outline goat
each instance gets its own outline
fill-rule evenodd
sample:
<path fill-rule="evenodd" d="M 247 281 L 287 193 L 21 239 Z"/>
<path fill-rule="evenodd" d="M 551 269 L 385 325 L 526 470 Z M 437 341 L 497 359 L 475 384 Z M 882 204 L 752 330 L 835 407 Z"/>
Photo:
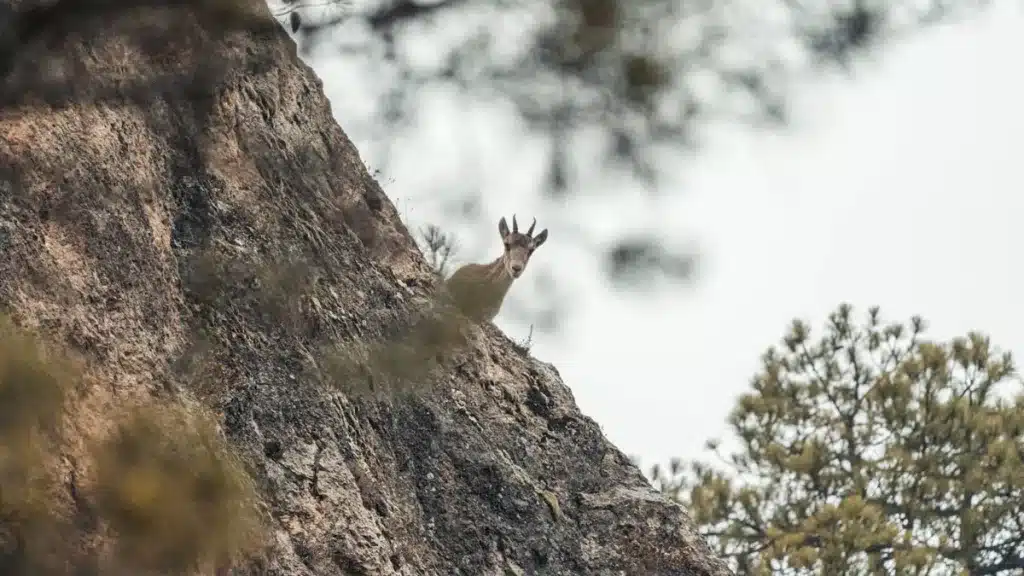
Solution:
<path fill-rule="evenodd" d="M 500 311 L 504 299 L 514 280 L 521 276 L 535 250 L 547 240 L 548 230 L 544 229 L 536 237 L 532 235 L 536 222 L 535 218 L 525 234 L 519 232 L 515 215 L 513 215 L 513 226 L 510 232 L 505 217 L 500 218 L 498 229 L 504 245 L 504 253 L 489 264 L 467 264 L 459 268 L 445 283 L 445 287 L 457 306 L 465 316 L 475 321 L 492 321 Z"/>

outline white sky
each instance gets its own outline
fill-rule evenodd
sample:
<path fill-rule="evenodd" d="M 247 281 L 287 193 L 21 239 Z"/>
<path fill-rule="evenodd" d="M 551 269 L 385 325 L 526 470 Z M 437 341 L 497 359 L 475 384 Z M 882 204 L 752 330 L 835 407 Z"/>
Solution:
<path fill-rule="evenodd" d="M 803 81 L 793 93 L 795 124 L 784 133 L 755 134 L 748 130 L 722 129 L 696 159 L 679 162 L 679 193 L 657 205 L 594 181 L 593 195 L 577 199 L 569 211 L 522 192 L 536 184 L 543 150 L 532 144 L 509 117 L 465 109 L 441 96 L 424 105 L 419 132 L 413 141 L 395 143 L 400 153 L 380 182 L 413 227 L 432 222 L 462 233 L 468 258 L 494 258 L 499 247 L 495 223 L 501 215 L 535 216 L 552 231 L 548 242 L 535 256 L 554 266 L 559 287 L 572 297 L 575 311 L 559 336 L 534 335 L 533 355 L 556 365 L 584 413 L 598 421 L 612 442 L 647 465 L 676 456 L 698 457 L 707 438 L 727 435 L 725 418 L 757 369 L 760 353 L 778 341 L 794 316 L 819 324 L 842 300 L 862 311 L 876 303 L 888 319 L 906 319 L 918 313 L 930 321 L 932 336 L 949 337 L 977 328 L 991 335 L 997 347 L 1024 353 L 1024 276 L 1018 247 L 1023 245 L 1024 165 L 1024 67 L 1024 13 L 1019 3 L 1008 2 L 975 18 L 931 29 L 885 49 L 854 77 Z M 561 245 L 558 230 L 569 214 L 586 214 L 587 221 L 574 223 L 596 233 L 621 226 L 654 227 L 701 247 L 702 269 L 695 285 L 630 296 L 611 291 L 601 280 L 595 257 L 576 245 Z M 341 126 L 361 145 L 352 125 L 368 109 L 348 91 L 357 73 L 335 58 L 317 56 L 308 61 L 322 78 Z M 448 188 L 460 193 L 466 187 L 487 189 L 482 222 L 447 221 L 436 200 Z M 514 338 L 522 338 L 528 329 L 504 311 L 497 323 Z M 536 286 L 514 286 L 517 299 L 529 298 Z M 465 172 L 466 156 L 479 168 Z M 504 134 L 501 142 L 487 137 L 496 130 Z"/>

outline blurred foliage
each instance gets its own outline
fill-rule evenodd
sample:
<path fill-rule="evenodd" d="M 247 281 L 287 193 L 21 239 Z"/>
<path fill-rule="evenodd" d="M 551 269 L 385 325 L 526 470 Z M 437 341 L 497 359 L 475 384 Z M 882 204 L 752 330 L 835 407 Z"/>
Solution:
<path fill-rule="evenodd" d="M 309 308 L 309 299 L 318 280 L 317 271 L 307 258 L 301 255 L 264 256 L 255 261 L 240 257 L 239 253 L 211 246 L 203 249 L 189 260 L 189 265 L 183 272 L 183 284 L 188 294 L 208 314 L 218 314 L 230 306 L 250 311 L 268 327 L 281 330 L 289 335 L 300 335 L 309 331 L 312 323 Z"/>
<path fill-rule="evenodd" d="M 294 0 L 269 3 L 275 16 L 291 28 L 294 14 L 302 15 L 298 38 L 306 50 L 329 42 L 345 57 L 367 59 L 389 71 L 377 124 L 380 138 L 393 139 L 392 130 L 410 127 L 418 105 L 416 93 L 443 85 L 478 100 L 507 99 L 531 127 L 548 138 L 552 147 L 547 192 L 564 195 L 572 186 L 572 140 L 584 132 L 605 142 L 606 170 L 627 167 L 641 183 L 656 185 L 661 164 L 672 157 L 658 157 L 659 150 L 682 152 L 695 144 L 697 122 L 719 116 L 784 121 L 786 75 L 809 62 L 848 64 L 851 58 L 902 33 L 987 4 L 984 0 L 897 2 L 850 0 L 839 2 L 803 2 L 789 0 L 743 4 L 713 0 L 530 0 L 523 2 L 471 0 Z M 428 58 L 421 53 L 426 39 L 438 52 Z M 325 34 L 344 26 L 344 35 Z"/>
<path fill-rule="evenodd" d="M 37 341 L 16 328 L 6 316 L 0 316 L 0 574 L 30 574 L 52 566 L 49 556 L 57 544 L 59 515 L 53 504 L 60 487 L 53 472 L 53 458 L 59 443 L 61 418 L 65 399 L 77 381 L 73 363 L 45 348 Z"/>
<path fill-rule="evenodd" d="M 247 63 L 253 65 L 261 55 L 249 54 L 244 62 L 236 52 L 211 49 L 215 44 L 240 31 L 265 39 L 279 31 L 278 22 L 269 14 L 263 0 L 1 0 L 0 5 L 0 105 L 11 108 L 41 101 L 57 108 L 77 103 L 145 104 L 165 97 L 168 92 L 190 95 L 198 125 L 205 125 L 211 95 L 233 69 Z M 97 74 L 95 62 L 114 61 L 105 74 Z"/>
<path fill-rule="evenodd" d="M 347 83 L 345 88 L 373 100 L 372 116 L 341 117 L 347 132 L 370 146 L 361 152 L 385 166 L 403 141 L 417 141 L 411 130 L 432 130 L 437 120 L 422 118 L 426 98 L 443 94 L 458 101 L 459 110 L 475 107 L 514 113 L 545 148 L 546 173 L 533 192 L 546 193 L 571 222 L 574 208 L 566 197 L 593 195 L 594 182 L 625 182 L 619 188 L 630 193 L 638 187 L 668 195 L 678 190 L 665 176 L 679 174 L 679 165 L 696 150 L 709 123 L 737 121 L 754 126 L 782 127 L 789 117 L 787 98 L 791 79 L 804 70 L 850 69 L 856 58 L 924 26 L 978 10 L 988 0 L 936 0 L 883 2 L 878 0 L 733 2 L 721 0 L 360 0 L 273 0 L 268 3 L 281 23 L 295 32 L 301 50 L 323 62 L 335 54 L 349 65 L 373 75 L 372 81 Z M 642 239 L 622 238 L 601 255 L 611 279 L 617 286 L 648 282 L 656 276 L 692 281 L 693 249 L 673 247 L 658 232 Z M 468 153 L 460 161 L 457 191 L 426 180 L 420 196 L 442 205 L 454 218 L 475 217 L 487 192 L 471 180 L 480 159 Z M 599 253 L 605 243 L 563 223 L 560 238 Z M 637 257 L 636 242 L 659 247 Z M 513 139 L 517 133 L 488 133 L 487 139 Z"/>
<path fill-rule="evenodd" d="M 137 570 L 179 574 L 205 566 L 220 566 L 241 560 L 245 554 L 261 549 L 264 537 L 256 490 L 240 462 L 232 454 L 217 432 L 216 423 L 200 413 L 178 406 L 157 405 L 139 408 L 121 422 L 114 434 L 94 449 L 97 470 L 96 509 L 117 537 L 117 554 L 121 561 Z"/>
<path fill-rule="evenodd" d="M 815 339 L 806 323 L 795 321 L 780 348 L 772 347 L 764 354 L 762 367 L 728 419 L 739 446 L 727 457 L 713 440 L 708 446 L 717 456 L 717 463 L 674 461 L 667 470 L 657 466 L 650 472 L 658 488 L 687 504 L 702 531 L 740 575 L 1010 575 L 1024 572 L 1024 396 L 1010 354 L 995 351 L 988 338 L 976 332 L 941 343 L 925 339 L 925 322 L 917 316 L 907 324 L 882 322 L 878 308 L 872 308 L 863 323 L 854 321 L 851 306 L 843 305 L 830 315 L 824 333 Z"/>
<path fill-rule="evenodd" d="M 396 337 L 377 342 L 350 342 L 342 344 L 328 344 L 320 353 L 320 381 L 349 395 L 388 399 L 427 392 L 440 375 L 439 370 L 447 359 L 465 349 L 468 344 L 469 320 L 441 298 L 437 298 L 424 313 L 419 315 Z"/>
<path fill-rule="evenodd" d="M 676 254 L 652 238 L 631 237 L 622 239 L 609 250 L 607 262 L 607 274 L 613 282 L 620 285 L 640 286 L 650 284 L 655 278 L 655 274 L 659 272 L 667 277 L 688 278 L 693 275 L 697 261 L 696 256 L 691 254 Z"/>
<path fill-rule="evenodd" d="M 37 431 L 54 432 L 59 422 L 61 411 L 68 389 L 75 380 L 73 365 L 65 358 L 48 353 L 37 341 L 18 329 L 7 317 L 0 316 L 0 388 L 0 434 L 7 438 L 16 438 Z"/>
<path fill-rule="evenodd" d="M 173 366 L 174 373 L 190 392 L 209 404 L 216 405 L 230 394 L 216 357 L 221 353 L 220 338 L 212 328 L 221 316 L 241 313 L 261 324 L 263 329 L 289 338 L 317 373 L 318 381 L 350 395 L 389 398 L 423 391 L 430 386 L 445 358 L 465 347 L 468 320 L 443 300 L 432 300 L 412 314 L 386 320 L 383 338 L 345 337 L 340 333 L 324 329 L 323 315 L 334 314 L 324 310 L 316 295 L 320 271 L 310 260 L 301 255 L 243 258 L 233 251 L 210 246 L 199 251 L 182 263 L 183 286 L 190 300 L 197 305 L 198 325 L 193 327 L 193 341 Z M 433 261 L 442 266 L 454 251 L 453 238 L 436 228 L 428 228 L 420 232 L 426 251 L 437 250 L 441 254 L 433 254 Z"/>
<path fill-rule="evenodd" d="M 85 438 L 90 460 L 85 469 L 96 472 L 82 483 L 71 453 L 75 450 L 61 437 L 66 403 L 81 379 L 84 367 L 14 325 L 6 318 L 0 318 L 0 573 L 15 576 L 98 573 L 111 574 L 180 574 L 202 567 L 222 569 L 261 549 L 265 541 L 258 496 L 244 469 L 217 432 L 215 423 L 198 409 L 164 401 L 130 411 L 116 425 L 115 434 L 99 442 Z M 108 558 L 95 539 L 108 537 L 112 531 L 115 553 Z M 59 476 L 59 460 L 71 461 L 70 481 L 63 483 Z"/>

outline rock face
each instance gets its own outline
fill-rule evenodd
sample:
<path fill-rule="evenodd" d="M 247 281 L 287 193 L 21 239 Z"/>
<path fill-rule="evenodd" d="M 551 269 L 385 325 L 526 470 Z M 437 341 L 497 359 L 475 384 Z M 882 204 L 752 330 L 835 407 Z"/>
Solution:
<path fill-rule="evenodd" d="M 232 574 L 481 575 L 529 574 L 724 575 L 730 572 L 710 552 L 681 508 L 653 491 L 628 459 L 604 438 L 597 424 L 581 414 L 555 369 L 520 352 L 492 325 L 469 329 L 468 346 L 421 380 L 413 393 L 388 397 L 357 395 L 322 371 L 322 350 L 392 338 L 428 300 L 434 278 L 386 195 L 366 171 L 354 147 L 332 118 L 320 83 L 262 4 L 239 17 L 216 6 L 187 11 L 174 3 L 130 11 L 121 3 L 62 2 L 32 15 L 32 23 L 14 31 L 20 51 L 5 64 L 0 115 L 0 303 L 18 323 L 67 345 L 88 359 L 96 382 L 75 399 L 72 426 L 84 437 L 103 425 L 108 410 L 131 399 L 159 395 L 197 399 L 221 413 L 223 433 L 249 464 L 274 521 L 274 547 L 261 562 L 232 568 Z M 64 473 L 80 467 L 71 443 Z M 12 5 L 23 13 L 36 5 L 25 1 Z"/>

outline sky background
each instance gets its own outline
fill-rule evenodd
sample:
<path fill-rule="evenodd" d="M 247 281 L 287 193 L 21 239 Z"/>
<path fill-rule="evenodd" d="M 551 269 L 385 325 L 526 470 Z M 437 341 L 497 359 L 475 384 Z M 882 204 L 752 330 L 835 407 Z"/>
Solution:
<path fill-rule="evenodd" d="M 422 100 L 416 135 L 395 143 L 391 164 L 378 179 L 412 230 L 431 222 L 453 232 L 461 242 L 460 262 L 492 260 L 500 251 L 496 220 L 516 212 L 522 224 L 534 216 L 551 231 L 548 242 L 533 257 L 550 265 L 558 292 L 571 298 L 572 312 L 557 334 L 533 333 L 533 356 L 556 366 L 585 414 L 595 419 L 612 442 L 644 464 L 701 456 L 707 438 L 728 436 L 726 419 L 738 396 L 747 390 L 763 350 L 777 343 L 795 316 L 819 326 L 840 302 L 850 302 L 862 315 L 870 305 L 880 305 L 884 319 L 905 320 L 917 313 L 929 321 L 931 337 L 947 338 L 976 329 L 990 334 L 998 347 L 1018 353 L 1024 349 L 1024 275 L 1019 247 L 1024 246 L 1023 152 L 1024 90 L 1024 9 L 1019 2 L 997 2 L 993 10 L 930 29 L 881 48 L 871 60 L 859 63 L 854 76 L 809 77 L 796 82 L 792 95 L 793 122 L 785 131 L 756 131 L 742 126 L 716 125 L 699 155 L 681 160 L 668 187 L 679 191 L 655 200 L 621 182 L 585 178 L 583 193 L 557 204 L 532 192 L 543 175 L 544 148 L 527 134 L 507 108 L 466 107 L 441 92 Z M 566 239 L 560 228 L 609 238 L 625 229 L 658 229 L 681 246 L 696 245 L 702 260 L 696 281 L 688 285 L 665 283 L 634 293 L 617 291 L 605 281 L 596 253 Z M 353 83 L 369 81 L 366 70 L 326 50 L 305 57 L 322 79 L 336 118 L 374 169 L 373 151 L 360 129 L 372 105 L 352 90 Z M 480 220 L 466 221 L 442 209 L 446 191 L 463 192 L 468 182 L 486 191 Z M 513 338 L 523 339 L 530 330 L 512 306 L 505 309 L 495 322 Z M 543 284 L 519 281 L 513 288 L 514 305 L 527 305 Z M 477 168 L 468 174 L 463 167 L 468 154 Z"/>

